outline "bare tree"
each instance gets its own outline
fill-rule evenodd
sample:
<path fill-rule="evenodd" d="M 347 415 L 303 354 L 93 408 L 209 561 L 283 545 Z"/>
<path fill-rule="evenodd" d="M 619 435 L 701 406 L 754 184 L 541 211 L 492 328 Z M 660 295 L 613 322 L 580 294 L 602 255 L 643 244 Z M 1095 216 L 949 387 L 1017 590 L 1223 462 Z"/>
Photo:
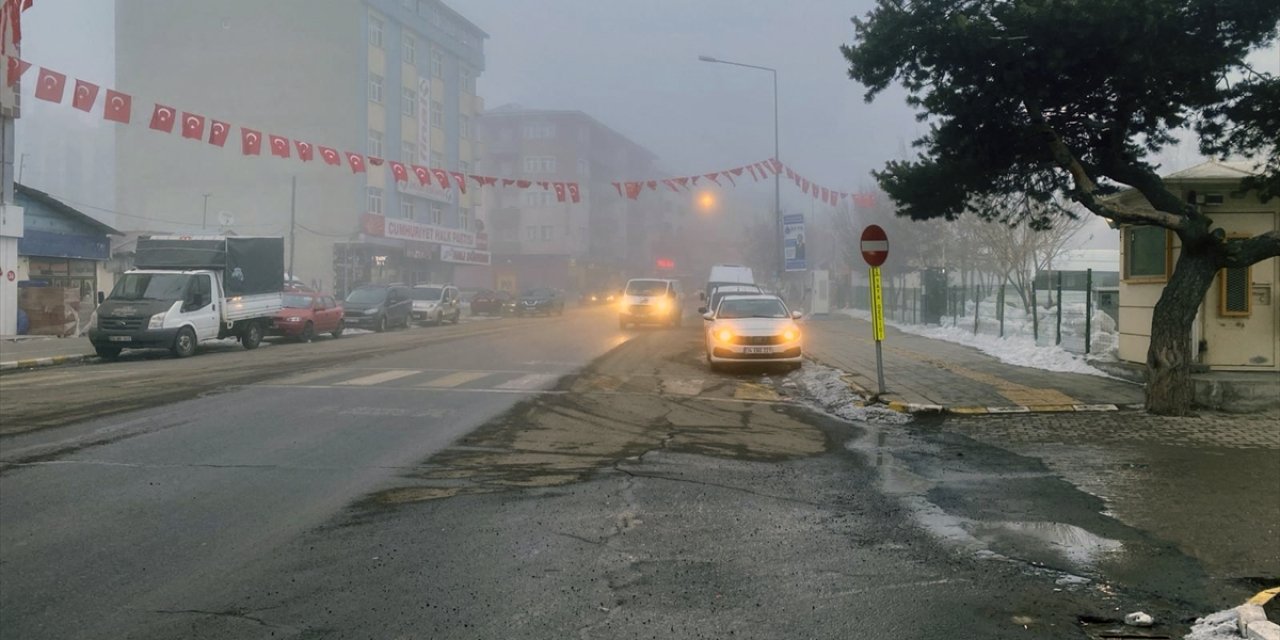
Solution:
<path fill-rule="evenodd" d="M 999 282 L 1011 285 L 1027 311 L 1031 311 L 1032 282 L 1037 272 L 1047 270 L 1066 249 L 1070 240 L 1086 223 L 1086 219 L 1058 202 L 1041 203 L 1022 196 L 996 196 L 973 204 L 979 215 L 965 216 L 953 224 L 959 237 L 980 248 L 979 265 L 996 276 Z"/>

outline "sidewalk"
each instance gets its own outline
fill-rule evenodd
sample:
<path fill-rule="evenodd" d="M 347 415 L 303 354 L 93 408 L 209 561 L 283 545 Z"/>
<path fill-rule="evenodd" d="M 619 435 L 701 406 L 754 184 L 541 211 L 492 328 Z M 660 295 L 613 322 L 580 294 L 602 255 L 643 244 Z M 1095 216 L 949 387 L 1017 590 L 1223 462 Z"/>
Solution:
<path fill-rule="evenodd" d="M 86 336 L 62 338 L 33 336 L 13 337 L 0 337 L 0 371 L 79 361 L 85 357 L 94 355 L 94 350 Z"/>
<path fill-rule="evenodd" d="M 962 414 L 1112 410 L 1141 404 L 1145 398 L 1141 386 L 1120 380 L 1082 374 L 1053 372 L 1005 364 L 970 347 L 908 334 L 887 325 L 883 349 L 886 392 L 880 399 L 896 409 L 906 411 L 940 411 Z M 822 318 L 811 318 L 806 324 L 806 349 L 809 356 L 826 365 L 849 372 L 849 382 L 867 397 L 874 396 L 877 389 L 875 347 L 869 322 L 837 314 Z"/>

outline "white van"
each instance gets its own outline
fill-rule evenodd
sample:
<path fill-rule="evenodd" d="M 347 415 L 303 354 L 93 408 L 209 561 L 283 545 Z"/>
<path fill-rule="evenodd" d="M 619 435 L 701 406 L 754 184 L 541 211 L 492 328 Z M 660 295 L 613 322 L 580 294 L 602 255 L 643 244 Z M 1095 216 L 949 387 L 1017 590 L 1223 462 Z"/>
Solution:
<path fill-rule="evenodd" d="M 703 301 L 707 301 L 717 287 L 724 285 L 754 285 L 755 283 L 752 270 L 748 267 L 734 264 L 720 264 L 712 266 L 706 287 L 700 296 Z"/>

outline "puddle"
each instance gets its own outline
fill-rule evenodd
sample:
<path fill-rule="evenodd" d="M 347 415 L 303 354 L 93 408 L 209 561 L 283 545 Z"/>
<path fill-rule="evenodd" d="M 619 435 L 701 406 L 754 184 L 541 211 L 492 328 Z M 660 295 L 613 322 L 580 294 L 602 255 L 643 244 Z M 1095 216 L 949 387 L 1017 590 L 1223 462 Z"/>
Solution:
<path fill-rule="evenodd" d="M 1007 521 L 1003 522 L 972 522 L 968 528 L 971 533 L 994 549 L 1011 549 L 1006 555 L 1014 555 L 1041 564 L 1061 567 L 1065 564 L 1075 569 L 1094 569 L 1103 555 L 1120 551 L 1124 545 L 1118 541 L 1098 536 L 1078 526 L 1055 522 L 1025 522 Z"/>

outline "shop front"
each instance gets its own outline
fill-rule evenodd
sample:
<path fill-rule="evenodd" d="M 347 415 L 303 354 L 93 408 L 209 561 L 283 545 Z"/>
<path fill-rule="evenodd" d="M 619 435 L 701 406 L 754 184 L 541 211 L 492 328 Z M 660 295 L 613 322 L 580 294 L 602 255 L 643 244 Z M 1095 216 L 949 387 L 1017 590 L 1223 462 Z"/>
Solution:
<path fill-rule="evenodd" d="M 453 228 L 388 218 L 377 214 L 363 214 L 361 221 L 361 232 L 355 241 L 334 244 L 334 265 L 337 294 L 342 294 L 361 284 L 398 282 L 408 284 L 453 283 L 458 267 L 488 265 L 488 251 L 482 248 L 486 243 L 480 234 Z"/>

